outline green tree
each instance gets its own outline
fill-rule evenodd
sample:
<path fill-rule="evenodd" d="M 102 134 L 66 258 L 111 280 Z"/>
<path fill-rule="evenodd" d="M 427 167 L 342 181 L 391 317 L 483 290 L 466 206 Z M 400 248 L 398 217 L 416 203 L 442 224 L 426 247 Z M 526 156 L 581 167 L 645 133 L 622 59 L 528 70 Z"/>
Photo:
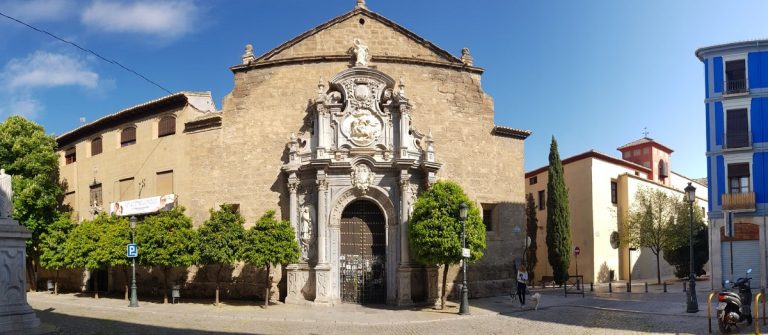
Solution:
<path fill-rule="evenodd" d="M 536 214 L 537 210 L 532 193 L 528 193 L 526 196 L 526 232 L 527 238 L 530 238 L 530 242 L 525 251 L 525 260 L 532 283 L 535 276 L 534 269 L 538 262 L 537 255 L 537 243 L 538 221 Z"/>
<path fill-rule="evenodd" d="M 9 174 L 13 175 L 14 209 L 12 216 L 32 232 L 32 236 L 27 242 L 27 270 L 32 287 L 36 290 L 38 265 L 39 265 L 41 236 L 50 224 L 57 220 L 60 198 L 63 192 L 58 182 L 59 174 L 58 163 L 59 157 L 56 153 L 57 144 L 54 137 L 46 134 L 44 128 L 20 116 L 11 116 L 4 122 L 0 124 L 0 166 Z"/>
<path fill-rule="evenodd" d="M 103 232 L 102 227 L 95 221 L 91 220 L 87 220 L 76 225 L 69 234 L 64 246 L 65 254 L 65 263 L 74 268 L 84 268 L 87 270 L 96 270 L 102 268 L 103 264 L 99 263 L 98 259 L 92 256 L 98 250 L 98 242 Z M 97 292 L 95 297 L 99 297 Z"/>
<path fill-rule="evenodd" d="M 553 135 L 551 142 L 549 157 L 549 161 L 547 191 L 547 232 L 546 239 L 549 264 L 552 266 L 554 279 L 556 283 L 561 284 L 567 281 L 569 277 L 568 271 L 570 264 L 570 255 L 572 248 L 568 191 L 565 185 L 563 166 L 559 155 L 557 143 Z"/>
<path fill-rule="evenodd" d="M 265 291 L 264 308 L 268 306 L 273 277 L 270 271 L 273 265 L 283 265 L 297 262 L 300 255 L 299 245 L 295 237 L 295 232 L 288 221 L 284 220 L 279 221 L 275 219 L 275 210 L 268 210 L 261 218 L 257 220 L 256 224 L 247 231 L 241 251 L 240 258 L 247 263 L 257 267 L 265 268 Z"/>
<path fill-rule="evenodd" d="M 657 189 L 653 190 L 649 188 L 640 188 L 635 195 L 634 201 L 629 213 L 623 239 L 627 242 L 627 246 L 648 248 L 655 256 L 657 265 L 657 283 L 661 285 L 660 270 L 660 254 L 663 249 L 674 246 L 679 239 L 674 233 L 670 233 L 674 222 L 679 201 L 665 192 Z"/>
<path fill-rule="evenodd" d="M 459 215 L 460 203 L 465 203 L 469 206 L 466 224 L 466 236 L 467 246 L 471 252 L 468 262 L 474 262 L 482 258 L 486 248 L 485 229 L 481 218 L 480 211 L 464 192 L 458 184 L 448 181 L 438 181 L 430 189 L 419 196 L 416 201 L 410 224 L 409 239 L 414 258 L 423 264 L 430 265 L 443 265 L 443 274 L 441 304 L 441 309 L 444 309 L 447 295 L 446 287 L 448 270 L 450 265 L 460 263 L 462 259 L 462 225 Z"/>
<path fill-rule="evenodd" d="M 160 266 L 163 273 L 163 302 L 168 303 L 168 279 L 171 269 L 175 267 L 187 267 L 197 262 L 197 252 L 196 247 L 197 231 L 193 229 L 192 219 L 184 214 L 185 209 L 179 206 L 174 209 L 146 217 L 141 224 L 137 225 L 136 242 L 140 249 L 138 261 L 147 266 Z"/>
<path fill-rule="evenodd" d="M 125 279 L 124 292 L 125 299 L 127 300 L 129 289 L 129 268 L 131 261 L 126 254 L 126 247 L 131 241 L 131 233 L 129 220 L 127 218 L 101 213 L 94 219 L 98 224 L 102 232 L 102 235 L 98 242 L 98 249 L 92 257 L 96 257 L 98 263 L 103 264 L 100 269 L 115 268 L 122 270 Z"/>
<path fill-rule="evenodd" d="M 671 265 L 675 268 L 675 276 L 679 278 L 687 278 L 689 275 L 689 265 L 690 252 L 689 247 L 690 221 L 690 210 L 689 203 L 680 200 L 676 209 L 676 218 L 673 224 L 668 231 L 668 235 L 671 240 L 668 246 L 663 249 L 663 258 Z M 709 260 L 708 231 L 703 219 L 703 212 L 701 208 L 693 207 L 693 215 L 694 273 L 698 276 L 706 273 L 704 267 Z"/>
<path fill-rule="evenodd" d="M 46 232 L 41 235 L 40 250 L 40 263 L 42 267 L 51 270 L 55 270 L 56 274 L 54 284 L 54 294 L 58 295 L 59 273 L 61 269 L 71 268 L 71 265 L 67 263 L 65 246 L 69 233 L 74 227 L 68 213 L 64 213 L 59 215 L 58 219 L 51 224 Z"/>
<path fill-rule="evenodd" d="M 216 283 L 215 304 L 219 306 L 220 285 L 221 271 L 226 267 L 232 266 L 238 259 L 241 246 L 245 233 L 243 225 L 245 221 L 243 217 L 237 213 L 232 205 L 226 204 L 222 204 L 219 210 L 210 209 L 210 218 L 200 228 L 198 232 L 199 259 L 199 263 L 203 265 L 213 265 L 217 267 L 216 276 Z"/>

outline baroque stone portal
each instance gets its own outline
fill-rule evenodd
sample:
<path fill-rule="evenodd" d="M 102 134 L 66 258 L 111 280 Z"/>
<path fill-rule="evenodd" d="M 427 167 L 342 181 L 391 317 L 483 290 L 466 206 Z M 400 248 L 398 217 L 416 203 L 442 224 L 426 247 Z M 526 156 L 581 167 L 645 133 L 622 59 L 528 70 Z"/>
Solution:
<path fill-rule="evenodd" d="M 435 153 L 432 139 L 411 126 L 411 104 L 405 94 L 404 79 L 398 84 L 388 75 L 367 67 L 368 47 L 356 38 L 355 45 L 356 66 L 336 74 L 328 82 L 320 81 L 314 107 L 309 111 L 312 130 L 289 135 L 287 161 L 283 166 L 291 192 L 289 217 L 297 232 L 297 238 L 302 247 L 301 263 L 288 266 L 288 295 L 285 302 L 294 303 L 309 301 L 320 304 L 332 304 L 340 302 L 366 303 L 379 301 L 402 305 L 411 304 L 411 272 L 416 271 L 426 278 L 426 269 L 411 263 L 408 249 L 407 232 L 408 219 L 418 189 L 425 189 L 435 182 L 435 175 L 442 164 L 435 162 Z M 300 195 L 298 189 L 311 190 L 312 194 Z M 312 208 L 316 208 L 316 221 L 312 215 Z"/>

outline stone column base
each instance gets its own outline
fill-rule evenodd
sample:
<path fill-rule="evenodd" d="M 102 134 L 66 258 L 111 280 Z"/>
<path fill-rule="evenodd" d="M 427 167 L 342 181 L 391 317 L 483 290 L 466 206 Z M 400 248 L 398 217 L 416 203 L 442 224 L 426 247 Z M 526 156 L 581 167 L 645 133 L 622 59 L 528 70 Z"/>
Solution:
<path fill-rule="evenodd" d="M 287 294 L 285 300 L 285 304 L 305 304 L 309 302 L 306 297 L 307 290 L 306 288 L 311 285 L 309 267 L 305 262 L 301 264 L 290 264 L 286 266 L 287 278 Z"/>
<path fill-rule="evenodd" d="M 413 305 L 413 302 L 411 294 L 411 278 L 412 268 L 408 265 L 401 265 L 397 271 L 398 286 L 397 295 L 397 299 L 396 304 L 399 306 L 409 306 Z"/>
<path fill-rule="evenodd" d="M 316 282 L 315 289 L 315 298 L 314 303 L 322 305 L 332 305 L 333 303 L 330 292 L 331 285 L 330 272 L 331 268 L 329 264 L 317 264 L 314 269 L 315 271 L 315 278 Z"/>
<path fill-rule="evenodd" d="M 431 266 L 426 269 L 427 275 L 428 292 L 427 293 L 427 303 L 439 308 L 441 304 L 440 300 L 441 294 L 440 296 L 441 283 L 439 280 L 439 266 Z"/>
<path fill-rule="evenodd" d="M 27 303 L 26 294 L 26 271 L 25 262 L 26 240 L 32 235 L 26 228 L 19 225 L 16 221 L 7 219 L 0 219 L 0 279 L 0 298 L 0 334 L 22 334 L 35 333 L 40 324 L 40 320 L 36 316 L 31 306 Z"/>

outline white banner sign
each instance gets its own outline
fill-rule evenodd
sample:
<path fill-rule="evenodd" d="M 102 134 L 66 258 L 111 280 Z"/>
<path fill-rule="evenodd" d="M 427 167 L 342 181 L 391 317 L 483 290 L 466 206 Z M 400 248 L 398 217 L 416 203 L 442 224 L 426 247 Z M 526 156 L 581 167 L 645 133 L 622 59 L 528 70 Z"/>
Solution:
<path fill-rule="evenodd" d="M 125 216 L 138 215 L 170 210 L 174 205 L 176 199 L 174 194 L 167 195 L 125 201 L 114 203 L 110 203 L 109 209 L 109 213 L 118 216 Z"/>

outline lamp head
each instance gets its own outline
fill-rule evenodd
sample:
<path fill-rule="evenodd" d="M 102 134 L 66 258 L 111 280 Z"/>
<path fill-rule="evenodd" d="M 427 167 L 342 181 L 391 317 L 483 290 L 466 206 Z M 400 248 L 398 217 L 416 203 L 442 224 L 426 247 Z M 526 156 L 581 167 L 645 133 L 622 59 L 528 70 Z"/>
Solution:
<path fill-rule="evenodd" d="M 694 186 L 693 187 L 691 182 L 689 182 L 687 187 L 684 189 L 686 196 L 686 200 L 689 202 L 694 202 L 695 200 L 695 192 L 696 188 Z"/>
<path fill-rule="evenodd" d="M 467 216 L 468 207 L 466 203 L 462 202 L 460 205 L 460 211 L 459 213 L 461 220 L 466 220 Z"/>
<path fill-rule="evenodd" d="M 131 216 L 129 220 L 130 222 L 130 227 L 131 229 L 135 229 L 136 225 L 137 219 L 135 216 Z"/>

